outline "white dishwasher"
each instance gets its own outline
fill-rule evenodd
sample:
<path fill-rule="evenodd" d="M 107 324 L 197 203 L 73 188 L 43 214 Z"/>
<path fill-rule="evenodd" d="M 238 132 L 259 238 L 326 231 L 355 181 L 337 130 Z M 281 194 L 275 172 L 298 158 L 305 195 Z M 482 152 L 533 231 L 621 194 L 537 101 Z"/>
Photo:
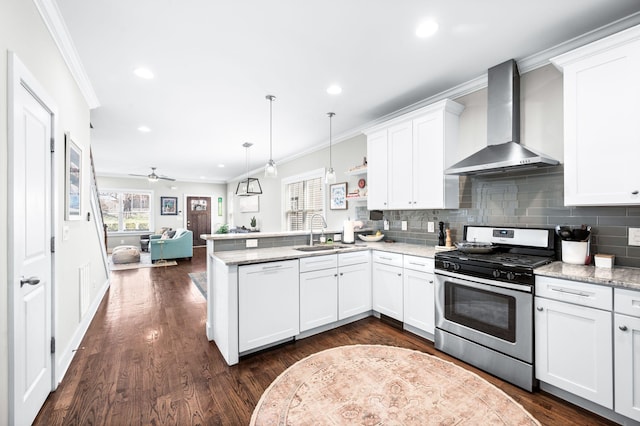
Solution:
<path fill-rule="evenodd" d="M 238 268 L 239 349 L 240 353 L 283 341 L 299 334 L 299 263 L 297 259 L 287 261 L 273 262 L 242 266 Z"/>

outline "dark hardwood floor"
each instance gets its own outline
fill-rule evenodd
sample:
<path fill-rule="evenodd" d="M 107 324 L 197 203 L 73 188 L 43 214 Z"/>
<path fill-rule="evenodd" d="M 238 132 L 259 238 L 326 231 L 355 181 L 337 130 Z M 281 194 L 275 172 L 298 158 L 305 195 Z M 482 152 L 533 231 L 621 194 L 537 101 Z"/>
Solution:
<path fill-rule="evenodd" d="M 49 396 L 34 425 L 126 425 L 130 424 L 179 425 L 195 424 L 210 425 L 246 425 L 259 398 L 268 385 L 289 366 L 310 354 L 339 345 L 372 343 L 394 345 L 423 351 L 451 361 L 479 374 L 518 401 L 544 425 L 610 425 L 615 424 L 543 392 L 529 393 L 493 377 L 435 350 L 431 342 L 393 327 L 374 318 L 369 318 L 315 336 L 290 343 L 242 358 L 239 365 L 228 367 L 213 343 L 208 341 L 205 334 L 206 301 L 190 280 L 187 273 L 205 270 L 205 248 L 197 248 L 191 261 L 179 261 L 178 266 L 112 272 L 111 285 L 71 365 L 58 389 Z"/>

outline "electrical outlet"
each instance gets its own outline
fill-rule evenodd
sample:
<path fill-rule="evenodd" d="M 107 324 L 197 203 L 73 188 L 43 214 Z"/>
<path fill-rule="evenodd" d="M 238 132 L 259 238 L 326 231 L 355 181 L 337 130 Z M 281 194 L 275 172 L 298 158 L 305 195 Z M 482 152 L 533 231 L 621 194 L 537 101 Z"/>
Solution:
<path fill-rule="evenodd" d="M 389 222 L 388 220 L 384 220 L 383 225 L 383 229 L 386 231 L 390 230 L 389 229 Z"/>
<path fill-rule="evenodd" d="M 121 239 L 120 242 L 120 244 L 124 244 L 124 239 Z"/>
<path fill-rule="evenodd" d="M 342 234 L 338 233 L 336 234 L 334 234 L 334 236 L 333 241 L 336 242 L 341 241 Z"/>
<path fill-rule="evenodd" d="M 640 228 L 631 228 L 631 226 L 628 230 L 628 245 L 635 246 L 640 246 Z"/>
<path fill-rule="evenodd" d="M 430 221 L 428 223 L 428 232 L 431 233 L 435 232 L 435 223 Z"/>
<path fill-rule="evenodd" d="M 258 247 L 258 240 L 256 239 L 247 239 L 246 242 L 246 248 L 254 248 Z"/>
<path fill-rule="evenodd" d="M 407 221 L 402 221 L 401 224 L 401 230 L 405 231 L 408 230 L 408 225 Z"/>

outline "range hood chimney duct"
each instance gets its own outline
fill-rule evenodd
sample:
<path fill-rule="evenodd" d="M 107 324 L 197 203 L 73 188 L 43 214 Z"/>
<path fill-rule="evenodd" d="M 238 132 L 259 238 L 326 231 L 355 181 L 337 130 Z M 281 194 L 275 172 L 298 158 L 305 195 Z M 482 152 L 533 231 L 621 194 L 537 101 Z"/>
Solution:
<path fill-rule="evenodd" d="M 487 146 L 447 169 L 445 173 L 451 175 L 464 175 L 487 174 L 504 172 L 516 168 L 558 165 L 558 161 L 531 150 L 520 145 L 520 78 L 515 60 L 512 59 L 488 69 L 487 114 Z"/>

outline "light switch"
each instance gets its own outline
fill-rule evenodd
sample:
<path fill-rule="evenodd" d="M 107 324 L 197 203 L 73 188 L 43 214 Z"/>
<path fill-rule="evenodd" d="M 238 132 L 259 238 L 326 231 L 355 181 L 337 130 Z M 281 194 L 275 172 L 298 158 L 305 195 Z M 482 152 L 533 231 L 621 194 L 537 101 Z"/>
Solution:
<path fill-rule="evenodd" d="M 631 228 L 631 226 L 628 230 L 628 245 L 635 246 L 640 246 L 640 228 Z"/>
<path fill-rule="evenodd" d="M 384 220 L 383 227 L 384 230 L 387 231 L 389 230 L 389 222 L 388 220 Z"/>
<path fill-rule="evenodd" d="M 65 241 L 69 240 L 70 232 L 69 226 L 65 226 L 67 225 L 63 226 L 63 241 Z"/>
<path fill-rule="evenodd" d="M 435 232 L 435 227 L 434 222 L 430 222 L 432 221 L 428 222 L 428 232 L 431 233 Z"/>
<path fill-rule="evenodd" d="M 401 224 L 401 229 L 404 231 L 408 230 L 408 225 L 407 221 L 402 221 Z"/>
<path fill-rule="evenodd" d="M 246 248 L 254 248 L 258 247 L 258 240 L 256 239 L 247 239 L 246 242 Z"/>

